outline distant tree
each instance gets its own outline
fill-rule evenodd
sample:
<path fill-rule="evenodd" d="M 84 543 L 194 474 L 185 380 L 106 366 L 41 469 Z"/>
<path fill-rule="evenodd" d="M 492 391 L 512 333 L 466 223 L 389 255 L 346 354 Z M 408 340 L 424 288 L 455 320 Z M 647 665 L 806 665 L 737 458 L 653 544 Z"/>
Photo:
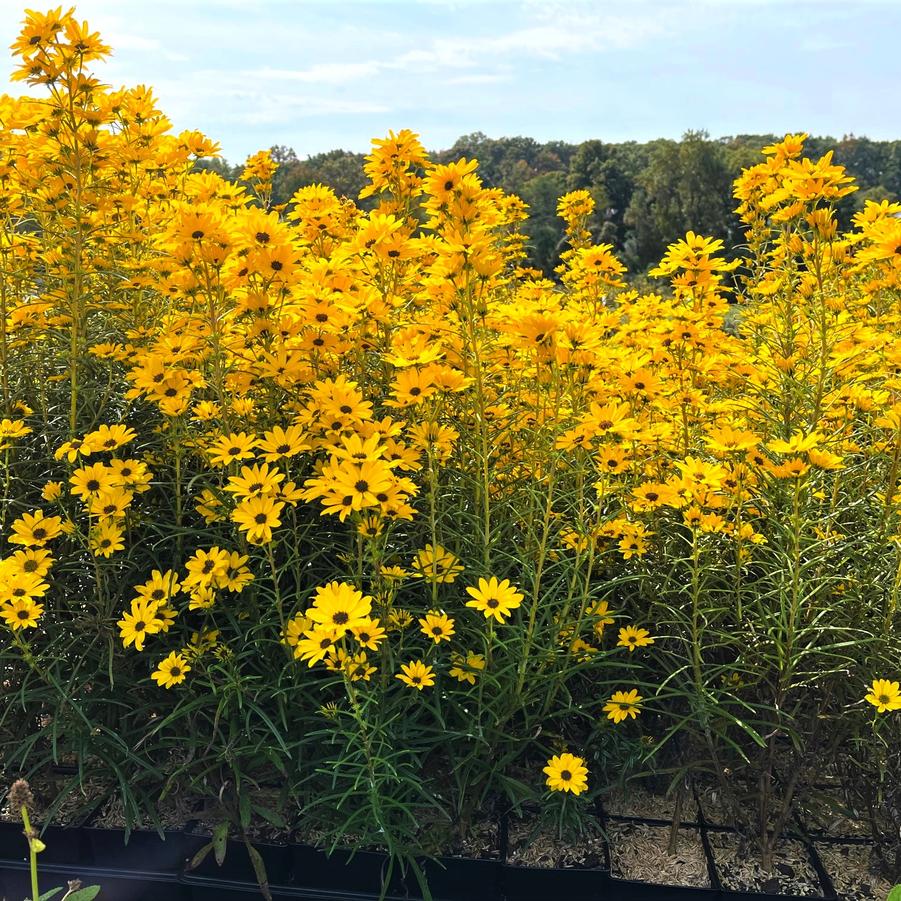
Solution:
<path fill-rule="evenodd" d="M 284 178 L 283 189 L 285 200 L 289 199 L 299 188 L 320 183 L 332 188 L 338 195 L 357 201 L 360 192 L 367 183 L 367 179 L 363 171 L 364 155 L 343 150 L 334 150 L 311 156 L 304 160 L 296 160 L 287 166 Z"/>
<path fill-rule="evenodd" d="M 522 136 L 491 138 L 479 131 L 459 137 L 450 148 L 430 154 L 434 162 L 445 163 L 462 157 L 479 160 L 478 174 L 484 184 L 521 196 L 530 206 L 531 218 L 525 229 L 529 237 L 530 264 L 552 276 L 563 237 L 563 224 L 556 215 L 556 199 L 568 190 L 587 189 L 595 199 L 596 211 L 590 226 L 594 242 L 611 243 L 635 274 L 658 261 L 668 245 L 689 230 L 737 241 L 740 225 L 733 211 L 732 183 L 742 170 L 763 161 L 762 148 L 781 139 L 782 135 L 734 135 L 711 140 L 705 131 L 689 131 L 678 141 L 661 139 L 644 143 L 588 140 L 576 145 L 560 141 L 541 142 Z M 848 134 L 840 140 L 827 136 L 810 136 L 805 144 L 805 156 L 816 159 L 832 148 L 835 163 L 845 165 L 861 189 L 843 199 L 837 208 L 841 227 L 849 227 L 854 212 L 862 208 L 867 200 L 897 199 L 901 194 L 901 141 L 876 141 Z M 362 170 L 364 155 L 338 149 L 299 159 L 292 148 L 278 144 L 269 151 L 279 165 L 273 184 L 273 203 L 286 203 L 299 187 L 321 182 L 368 209 L 375 199 L 357 200 L 366 180 Z M 223 160 L 201 160 L 196 168 L 213 170 L 230 179 L 239 176 L 242 166 L 233 167 Z"/>
<path fill-rule="evenodd" d="M 225 179 L 236 179 L 240 173 L 240 169 L 230 166 L 228 162 L 221 158 L 204 158 L 196 161 L 194 165 L 195 170 L 205 170 L 215 172 Z"/>
<path fill-rule="evenodd" d="M 593 236 L 597 242 L 612 243 L 618 247 L 622 246 L 626 237 L 624 217 L 636 187 L 636 180 L 647 163 L 648 155 L 644 145 L 633 142 L 618 144 L 607 144 L 598 140 L 590 140 L 580 144 L 571 160 L 567 177 L 567 190 L 585 189 L 590 191 L 596 203 L 595 220 L 593 224 Z"/>
<path fill-rule="evenodd" d="M 297 164 L 298 159 L 293 148 L 283 145 L 273 145 L 270 149 L 270 155 L 279 167 L 273 179 L 272 196 L 272 204 L 279 205 L 287 202 L 293 192 L 288 191 L 289 186 L 287 181 L 292 167 Z"/>
<path fill-rule="evenodd" d="M 629 232 L 623 247 L 632 264 L 641 270 L 657 262 L 664 248 L 690 230 L 716 237 L 728 238 L 733 227 L 731 188 L 733 176 L 728 167 L 724 148 L 721 144 L 710 140 L 705 131 L 688 131 L 680 142 L 662 140 L 651 142 L 649 162 L 636 179 L 636 188 L 623 220 Z"/>
<path fill-rule="evenodd" d="M 562 221 L 556 215 L 557 200 L 566 190 L 566 174 L 561 170 L 538 175 L 526 182 L 522 187 L 520 196 L 529 206 L 529 218 L 524 229 L 529 238 L 528 242 L 530 261 L 534 267 L 542 270 L 547 277 L 552 277 L 554 268 L 558 262 L 564 230 Z"/>

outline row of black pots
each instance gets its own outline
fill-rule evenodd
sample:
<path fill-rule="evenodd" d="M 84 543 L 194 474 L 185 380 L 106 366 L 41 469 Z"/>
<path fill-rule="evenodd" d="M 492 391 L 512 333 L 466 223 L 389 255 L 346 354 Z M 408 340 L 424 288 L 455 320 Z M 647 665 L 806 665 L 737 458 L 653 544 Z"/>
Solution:
<path fill-rule="evenodd" d="M 501 817 L 498 828 L 500 851 L 498 859 L 446 858 L 420 861 L 421 873 L 416 875 L 410 867 L 390 866 L 388 856 L 377 852 L 337 850 L 330 855 L 304 844 L 254 844 L 263 860 L 274 899 L 376 899 L 384 886 L 387 899 L 414 899 L 422 896 L 420 881 L 424 876 L 435 901 L 542 901 L 559 896 L 575 901 L 744 901 L 785 898 L 781 895 L 731 891 L 722 887 L 707 833 L 733 831 L 727 827 L 707 825 L 699 806 L 698 821 L 681 825 L 698 831 L 706 858 L 711 888 L 660 885 L 617 878 L 610 874 L 610 850 L 606 843 L 604 864 L 595 867 L 535 868 L 508 863 L 507 817 Z M 40 856 L 41 891 L 78 877 L 85 884 L 102 884 L 102 901 L 206 901 L 260 898 L 255 871 L 243 842 L 230 841 L 221 867 L 209 853 L 195 869 L 188 868 L 189 861 L 209 840 L 209 836 L 193 833 L 191 824 L 177 832 L 133 831 L 126 837 L 124 830 L 93 827 L 47 827 L 42 836 L 47 848 Z M 0 900 L 19 901 L 30 894 L 26 844 L 19 824 L 0 823 Z M 820 900 L 833 901 L 837 894 L 800 822 L 795 837 L 803 841 L 820 881 Z M 661 827 L 672 825 L 667 820 L 606 815 L 599 804 L 595 811 L 604 830 L 608 823 L 631 822 Z"/>

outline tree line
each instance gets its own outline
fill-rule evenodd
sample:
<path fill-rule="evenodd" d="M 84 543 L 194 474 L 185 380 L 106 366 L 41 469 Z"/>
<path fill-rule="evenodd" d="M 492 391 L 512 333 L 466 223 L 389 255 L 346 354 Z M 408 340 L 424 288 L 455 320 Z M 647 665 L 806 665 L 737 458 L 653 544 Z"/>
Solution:
<path fill-rule="evenodd" d="M 691 230 L 726 240 L 727 246 L 741 242 L 731 185 L 742 169 L 762 160 L 760 149 L 783 136 L 741 135 L 711 139 L 705 131 L 689 131 L 679 140 L 660 139 L 647 142 L 606 142 L 595 138 L 578 144 L 556 141 L 541 143 L 529 137 L 489 138 L 480 131 L 460 137 L 451 148 L 432 154 L 432 159 L 444 163 L 462 157 L 479 159 L 479 174 L 485 184 L 519 195 L 531 208 L 528 226 L 530 264 L 550 275 L 557 262 L 563 238 L 563 224 L 556 214 L 556 198 L 570 190 L 589 189 L 596 202 L 593 240 L 612 244 L 632 272 L 642 272 L 659 260 L 668 244 Z M 846 227 L 865 201 L 901 197 L 901 141 L 877 141 L 851 135 L 841 138 L 809 137 L 804 154 L 815 159 L 833 148 L 835 162 L 846 166 L 861 190 L 843 199 L 838 211 L 840 225 Z M 279 167 L 273 183 L 273 204 L 286 203 L 298 188 L 319 182 L 365 206 L 357 198 L 366 181 L 363 171 L 364 155 L 338 149 L 299 159 L 292 148 L 277 145 L 270 150 Z M 220 160 L 205 163 L 228 177 L 237 178 L 242 169 Z"/>

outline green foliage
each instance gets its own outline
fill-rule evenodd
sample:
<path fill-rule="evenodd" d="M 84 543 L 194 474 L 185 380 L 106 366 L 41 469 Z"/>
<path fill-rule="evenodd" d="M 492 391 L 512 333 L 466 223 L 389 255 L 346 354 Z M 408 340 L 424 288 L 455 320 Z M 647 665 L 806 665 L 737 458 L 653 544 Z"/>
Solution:
<path fill-rule="evenodd" d="M 641 272 L 658 261 L 669 244 L 690 230 L 735 242 L 740 238 L 740 224 L 733 211 L 732 182 L 744 169 L 758 162 L 760 148 L 776 140 L 774 135 L 739 135 L 713 139 L 704 131 L 687 131 L 680 141 L 669 140 L 613 142 L 591 139 L 576 145 L 560 141 L 542 143 L 526 137 L 490 138 L 480 132 L 462 136 L 447 150 L 434 154 L 437 162 L 477 158 L 483 183 L 520 195 L 530 206 L 529 264 L 552 277 L 556 251 L 563 246 L 564 226 L 554 213 L 551 195 L 579 189 L 590 190 L 597 206 L 590 229 L 596 243 L 610 243 L 633 271 Z M 806 150 L 812 158 L 833 149 L 835 162 L 845 166 L 861 188 L 837 204 L 839 225 L 848 228 L 852 214 L 863 208 L 865 201 L 901 196 L 901 141 L 876 141 L 851 135 L 838 141 L 830 137 L 811 137 Z M 366 181 L 362 173 L 363 154 L 336 149 L 299 160 L 291 148 L 273 147 L 271 153 L 280 166 L 273 183 L 273 204 L 286 203 L 298 188 L 318 183 L 332 187 L 338 195 L 356 200 Z M 206 160 L 197 165 L 215 170 L 225 177 L 236 177 L 240 171 L 219 160 Z"/>

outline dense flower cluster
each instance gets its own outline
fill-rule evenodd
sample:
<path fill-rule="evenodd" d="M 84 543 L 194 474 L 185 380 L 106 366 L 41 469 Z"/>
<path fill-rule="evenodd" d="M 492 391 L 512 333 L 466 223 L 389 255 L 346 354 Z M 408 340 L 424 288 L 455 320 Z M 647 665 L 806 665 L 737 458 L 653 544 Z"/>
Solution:
<path fill-rule="evenodd" d="M 569 239 L 554 281 L 523 267 L 525 204 L 482 183 L 473 159 L 435 165 L 409 130 L 375 141 L 367 163 L 369 212 L 321 185 L 299 189 L 285 210 L 270 209 L 272 158 L 257 153 L 235 184 L 196 164 L 217 147 L 196 131 L 174 135 L 147 88 L 109 90 L 89 73 L 108 48 L 71 14 L 29 12 L 17 45 L 18 78 L 47 89 L 41 99 L 0 97 L 0 433 L 3 537 L 12 548 L 0 563 L 0 615 L 6 627 L 5 676 L 27 698 L 26 713 L 3 727 L 10 743 L 48 721 L 73 724 L 69 739 L 84 758 L 121 753 L 105 742 L 111 704 L 135 738 L 124 743 L 162 768 L 171 755 L 167 730 L 195 732 L 206 749 L 259 728 L 261 752 L 222 750 L 222 766 L 300 771 L 296 801 L 323 772 L 364 772 L 387 793 L 409 784 L 457 779 L 457 808 L 520 779 L 534 788 L 543 758 L 548 788 L 577 795 L 588 789 L 586 761 L 608 748 L 593 772 L 613 779 L 629 759 L 664 752 L 676 735 L 718 775 L 747 765 L 772 775 L 779 736 L 792 736 L 800 755 L 816 741 L 820 722 L 849 722 L 878 661 L 898 661 L 896 613 L 901 576 L 901 204 L 867 202 L 848 233 L 839 233 L 834 202 L 855 189 L 840 166 L 803 157 L 804 135 L 788 135 L 737 180 L 735 192 L 747 231 L 747 253 L 732 256 L 722 242 L 688 232 L 652 271 L 658 291 L 632 290 L 610 245 L 591 243 L 592 196 L 580 189 L 559 200 Z M 866 698 L 882 712 L 899 708 L 898 683 L 879 678 Z M 326 722 L 339 751 L 316 736 Z"/>

